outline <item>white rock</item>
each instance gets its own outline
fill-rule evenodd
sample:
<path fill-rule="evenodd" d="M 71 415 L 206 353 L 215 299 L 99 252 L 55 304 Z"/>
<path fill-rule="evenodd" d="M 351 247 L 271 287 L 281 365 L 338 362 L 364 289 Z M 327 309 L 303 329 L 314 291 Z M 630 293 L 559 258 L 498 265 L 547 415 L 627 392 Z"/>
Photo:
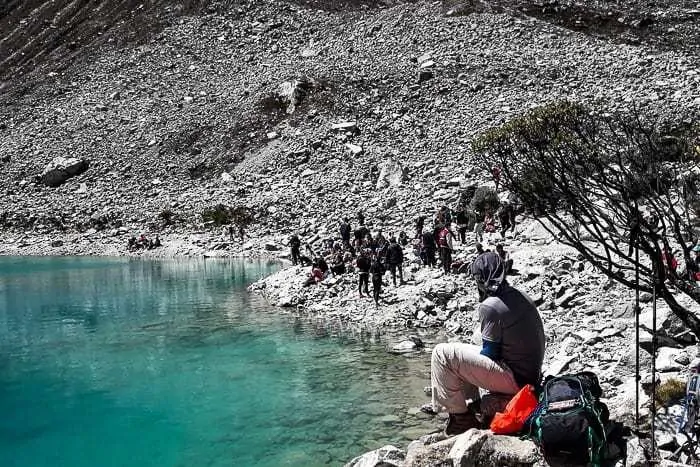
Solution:
<path fill-rule="evenodd" d="M 363 153 L 363 149 L 361 146 L 349 143 L 346 143 L 345 146 L 353 155 L 359 155 Z"/>

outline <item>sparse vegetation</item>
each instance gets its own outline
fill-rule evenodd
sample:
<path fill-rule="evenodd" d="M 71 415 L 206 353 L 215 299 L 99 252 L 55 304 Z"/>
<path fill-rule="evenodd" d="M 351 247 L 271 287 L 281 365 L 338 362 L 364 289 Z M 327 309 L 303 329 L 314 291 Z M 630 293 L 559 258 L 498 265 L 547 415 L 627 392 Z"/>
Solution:
<path fill-rule="evenodd" d="M 470 208 L 478 212 L 484 213 L 487 209 L 494 211 L 499 207 L 500 203 L 497 192 L 490 187 L 480 186 L 475 191 L 470 203 Z"/>
<path fill-rule="evenodd" d="M 241 227 L 247 227 L 255 221 L 254 213 L 250 208 L 243 206 L 230 207 L 223 204 L 218 204 L 216 205 L 205 209 L 202 214 L 202 218 L 205 223 L 211 223 L 215 226 L 229 225 L 232 224 Z"/>
<path fill-rule="evenodd" d="M 517 195 L 526 207 L 547 219 L 543 226 L 562 241 L 578 250 L 586 260 L 612 279 L 630 288 L 636 288 L 635 275 L 638 270 L 641 278 L 639 289 L 646 292 L 654 291 L 696 335 L 700 335 L 700 316 L 677 301 L 669 287 L 678 288 L 700 304 L 700 292 L 685 275 L 667 269 L 662 260 L 662 251 L 680 249 L 687 265 L 691 260 L 690 250 L 695 239 L 690 201 L 698 195 L 696 183 L 678 183 L 685 174 L 700 171 L 700 161 L 692 145 L 697 136 L 692 129 L 663 124 L 639 113 L 604 115 L 582 105 L 569 102 L 558 102 L 534 110 L 485 133 L 474 141 L 472 146 L 486 170 L 495 165 L 502 167 L 501 177 L 506 188 Z"/>
<path fill-rule="evenodd" d="M 163 227 L 167 227 L 173 225 L 176 219 L 176 216 L 173 210 L 169 208 L 165 208 L 164 210 L 159 213 L 158 217 L 161 222 Z"/>
<path fill-rule="evenodd" d="M 686 389 L 686 384 L 685 382 L 675 378 L 671 378 L 659 384 L 656 389 L 656 404 L 660 407 L 667 407 L 682 400 L 685 395 Z"/>

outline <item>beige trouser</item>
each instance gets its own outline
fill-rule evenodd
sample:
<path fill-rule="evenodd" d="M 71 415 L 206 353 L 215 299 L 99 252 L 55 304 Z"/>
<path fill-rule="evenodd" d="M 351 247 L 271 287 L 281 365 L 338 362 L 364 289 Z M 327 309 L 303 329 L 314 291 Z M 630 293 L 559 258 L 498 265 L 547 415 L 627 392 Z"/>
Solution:
<path fill-rule="evenodd" d="M 498 363 L 485 356 L 480 354 L 481 347 L 463 343 L 443 343 L 437 345 L 432 351 L 431 368 L 432 404 L 434 410 L 439 411 L 441 405 L 450 413 L 462 413 L 467 411 L 467 398 L 476 401 L 479 397 L 479 387 L 495 393 L 516 394 L 519 389 L 512 372 L 504 363 Z"/>

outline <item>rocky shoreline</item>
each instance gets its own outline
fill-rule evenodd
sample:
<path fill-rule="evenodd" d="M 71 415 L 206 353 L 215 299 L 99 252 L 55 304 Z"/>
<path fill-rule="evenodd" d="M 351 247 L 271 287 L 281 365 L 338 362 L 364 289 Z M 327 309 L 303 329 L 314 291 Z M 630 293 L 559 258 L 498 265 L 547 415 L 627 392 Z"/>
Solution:
<path fill-rule="evenodd" d="M 454 205 L 468 186 L 493 184 L 469 151 L 469 142 L 482 132 L 539 105 L 567 98 L 609 112 L 634 109 L 675 122 L 696 122 L 700 113 L 700 66 L 697 27 L 700 8 L 693 2 L 578 2 L 289 1 L 191 2 L 175 5 L 157 0 L 142 10 L 117 0 L 105 9 L 71 11 L 74 2 L 26 2 L 27 11 L 0 9 L 7 47 L 0 51 L 0 116 L 0 255 L 87 255 L 165 257 L 255 257 L 287 261 L 287 238 L 295 232 L 314 247 L 337 231 L 338 220 L 362 210 L 372 231 L 412 233 L 413 218 L 432 215 L 438 205 Z M 597 272 L 532 220 L 520 217 L 517 232 L 503 241 L 521 273 L 510 280 L 537 299 L 547 328 L 547 365 L 553 373 L 590 369 L 598 373 L 614 417 L 629 423 L 634 412 L 634 295 Z M 302 286 L 307 270 L 290 266 L 250 287 L 273 304 L 301 313 L 378 329 L 438 331 L 441 339 L 469 340 L 477 297 L 465 277 L 407 265 L 407 285 L 386 288 L 380 307 L 356 297 L 354 276 L 337 277 L 310 289 Z M 657 306 L 660 348 L 655 360 L 662 381 L 685 377 L 686 366 L 697 352 L 695 341 L 662 303 Z M 215 205 L 248 207 L 255 217 L 242 242 L 202 214 Z M 652 298 L 643 294 L 641 308 L 644 378 L 649 378 Z M 128 252 L 128 238 L 159 235 L 163 247 Z M 659 446 L 667 453 L 679 442 L 668 429 L 660 433 Z M 472 236 L 456 253 L 467 261 L 474 253 Z M 69 23 L 87 16 L 95 19 L 89 27 Z M 468 438 L 484 447 L 488 439 L 474 433 Z M 53 32 L 65 35 L 66 41 L 51 40 Z"/>

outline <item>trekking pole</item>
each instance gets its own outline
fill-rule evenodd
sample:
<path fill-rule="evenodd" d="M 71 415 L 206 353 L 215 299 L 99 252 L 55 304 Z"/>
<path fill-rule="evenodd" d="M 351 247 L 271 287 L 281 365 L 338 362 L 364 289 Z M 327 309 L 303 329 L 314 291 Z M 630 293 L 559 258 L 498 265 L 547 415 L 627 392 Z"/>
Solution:
<path fill-rule="evenodd" d="M 652 402 L 651 419 L 651 447 L 652 461 L 655 457 L 655 427 L 656 405 L 656 366 L 655 362 L 656 358 L 656 348 L 657 340 L 656 333 L 657 329 L 656 316 L 656 295 L 657 281 L 656 266 L 654 262 L 651 270 L 653 270 L 654 283 L 652 295 L 652 397 L 651 404 Z"/>
<path fill-rule="evenodd" d="M 635 428 L 639 430 L 639 395 L 640 373 L 640 366 L 639 362 L 640 354 L 639 319 L 639 294 L 639 250 L 637 246 L 635 249 L 635 272 L 636 290 L 635 313 L 635 349 L 636 353 L 635 368 Z"/>

